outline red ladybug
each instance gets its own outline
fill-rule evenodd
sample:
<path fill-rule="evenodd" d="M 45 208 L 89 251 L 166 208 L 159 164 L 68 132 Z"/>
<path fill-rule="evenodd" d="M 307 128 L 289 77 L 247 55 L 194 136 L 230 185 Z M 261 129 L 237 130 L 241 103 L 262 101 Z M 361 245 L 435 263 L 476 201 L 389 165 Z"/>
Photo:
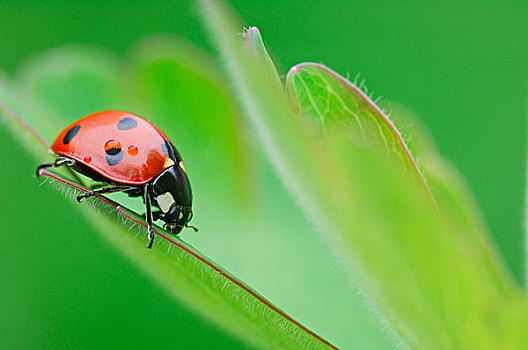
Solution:
<path fill-rule="evenodd" d="M 193 227 L 187 225 L 192 217 L 192 193 L 182 158 L 173 145 L 163 132 L 150 122 L 136 115 L 121 111 L 111 110 L 94 113 L 75 122 L 62 131 L 51 146 L 51 150 L 58 155 L 55 162 L 42 164 L 37 169 L 38 176 L 40 169 L 65 165 L 96 181 L 112 185 L 98 190 L 89 191 L 77 197 L 79 202 L 84 198 L 115 192 L 125 192 L 131 197 L 142 197 L 146 206 L 146 219 L 148 230 L 149 243 L 147 248 L 151 248 L 154 237 L 152 223 L 155 218 L 165 222 L 164 227 L 173 234 L 177 234 L 185 227 Z M 152 204 L 160 210 L 152 212 Z"/>

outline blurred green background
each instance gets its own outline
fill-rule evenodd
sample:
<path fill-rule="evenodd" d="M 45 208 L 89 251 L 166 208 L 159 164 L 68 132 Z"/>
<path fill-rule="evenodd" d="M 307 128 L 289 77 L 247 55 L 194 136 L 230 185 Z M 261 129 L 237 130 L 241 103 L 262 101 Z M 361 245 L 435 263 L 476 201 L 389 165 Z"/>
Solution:
<path fill-rule="evenodd" d="M 528 4 L 520 1 L 445 1 L 441 3 L 377 1 L 267 1 L 254 2 L 230 1 L 248 25 L 258 25 L 272 55 L 283 72 L 300 61 L 312 61 L 324 63 L 344 75 L 361 73 L 374 96 L 384 95 L 383 104 L 390 110 L 390 101 L 396 101 L 412 109 L 430 129 L 441 152 L 461 170 L 473 190 L 505 260 L 519 281 L 524 281 L 524 209 L 526 142 L 526 96 L 528 56 Z M 199 318 L 175 302 L 88 228 L 76 240 L 66 240 L 72 224 L 88 227 L 78 213 L 48 186 L 39 186 L 33 175 L 35 164 L 5 129 L 0 127 L 0 146 L 2 157 L 2 195 L 0 215 L 2 226 L 0 276 L 0 342 L 3 348 L 33 348 L 125 346 L 130 347 L 212 347 L 245 348 L 242 344 Z M 0 4 L 0 69 L 10 75 L 27 58 L 38 52 L 66 43 L 79 42 L 94 44 L 124 56 L 138 39 L 153 33 L 175 33 L 197 44 L 215 55 L 193 2 L 139 1 L 118 2 L 98 1 L 11 1 Z M 374 333 L 364 332 L 365 344 L 386 347 L 386 342 L 369 339 Z M 412 135 L 412 126 L 403 125 L 405 134 Z"/>

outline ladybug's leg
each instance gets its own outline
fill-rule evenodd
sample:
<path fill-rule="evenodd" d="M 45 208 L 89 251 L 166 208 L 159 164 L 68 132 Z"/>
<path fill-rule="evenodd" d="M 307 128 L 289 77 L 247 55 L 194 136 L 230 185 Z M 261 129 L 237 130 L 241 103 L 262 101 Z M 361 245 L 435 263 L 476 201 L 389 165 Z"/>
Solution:
<path fill-rule="evenodd" d="M 40 177 L 40 170 L 43 169 L 56 166 L 55 165 L 55 163 L 44 163 L 40 165 L 39 165 L 36 170 L 36 176 L 39 177 Z"/>
<path fill-rule="evenodd" d="M 81 195 L 77 196 L 77 202 L 81 202 L 82 199 L 109 193 L 120 192 L 135 189 L 134 187 L 128 186 L 115 186 L 113 187 L 107 187 L 97 190 L 92 191 L 88 191 Z"/>
<path fill-rule="evenodd" d="M 153 222 L 159 220 L 163 220 L 164 218 L 164 213 L 161 211 L 152 211 Z M 146 214 L 142 214 L 144 215 L 140 215 L 145 219 L 146 219 Z"/>
<path fill-rule="evenodd" d="M 147 247 L 146 248 L 150 249 L 152 246 L 154 238 L 153 223 L 153 217 L 151 205 L 151 201 L 149 193 L 149 184 L 147 183 L 144 187 L 144 200 L 146 207 L 146 220 L 148 232 L 149 243 Z"/>
<path fill-rule="evenodd" d="M 44 163 L 37 167 L 36 172 L 36 176 L 40 178 L 40 170 L 43 169 L 51 167 L 58 167 L 62 165 L 66 165 L 68 166 L 67 170 L 77 182 L 79 184 L 82 186 L 85 186 L 83 182 L 78 176 L 75 171 L 73 171 L 70 167 L 74 165 L 75 161 L 72 159 L 65 157 L 58 157 L 55 162 L 51 163 Z"/>
<path fill-rule="evenodd" d="M 69 158 L 62 157 L 58 157 L 53 163 L 46 163 L 42 164 L 37 167 L 36 172 L 37 177 L 40 177 L 40 170 L 43 169 L 51 167 L 58 167 L 65 164 L 70 166 L 74 164 L 76 162 L 75 161 Z"/>
<path fill-rule="evenodd" d="M 152 213 L 153 219 L 154 221 L 158 220 L 162 220 L 164 217 L 164 213 L 161 211 L 153 211 Z"/>

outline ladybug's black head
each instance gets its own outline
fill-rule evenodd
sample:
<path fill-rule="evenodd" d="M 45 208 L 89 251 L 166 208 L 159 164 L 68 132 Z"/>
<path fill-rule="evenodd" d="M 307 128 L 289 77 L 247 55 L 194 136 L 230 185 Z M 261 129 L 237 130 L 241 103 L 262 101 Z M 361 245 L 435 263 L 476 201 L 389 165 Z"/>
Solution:
<path fill-rule="evenodd" d="M 192 211 L 190 207 L 185 207 L 178 205 L 173 205 L 169 211 L 165 215 L 164 219 L 165 223 L 164 227 L 172 234 L 178 234 L 187 223 L 191 220 L 192 216 Z"/>
<path fill-rule="evenodd" d="M 179 164 L 170 167 L 165 170 L 153 180 L 150 185 L 150 195 L 153 203 L 165 214 L 159 217 L 165 222 L 165 228 L 170 232 L 174 234 L 178 234 L 192 218 L 192 195 L 190 185 L 187 176 L 182 168 Z"/>

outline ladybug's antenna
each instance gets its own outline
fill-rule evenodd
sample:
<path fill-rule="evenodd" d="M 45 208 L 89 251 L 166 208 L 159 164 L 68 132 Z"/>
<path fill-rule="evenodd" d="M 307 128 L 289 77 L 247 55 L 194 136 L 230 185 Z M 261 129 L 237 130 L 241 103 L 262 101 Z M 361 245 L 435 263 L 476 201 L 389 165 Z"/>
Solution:
<path fill-rule="evenodd" d="M 191 228 L 196 232 L 200 231 L 199 230 L 197 227 L 190 225 L 185 225 L 186 228 Z"/>

